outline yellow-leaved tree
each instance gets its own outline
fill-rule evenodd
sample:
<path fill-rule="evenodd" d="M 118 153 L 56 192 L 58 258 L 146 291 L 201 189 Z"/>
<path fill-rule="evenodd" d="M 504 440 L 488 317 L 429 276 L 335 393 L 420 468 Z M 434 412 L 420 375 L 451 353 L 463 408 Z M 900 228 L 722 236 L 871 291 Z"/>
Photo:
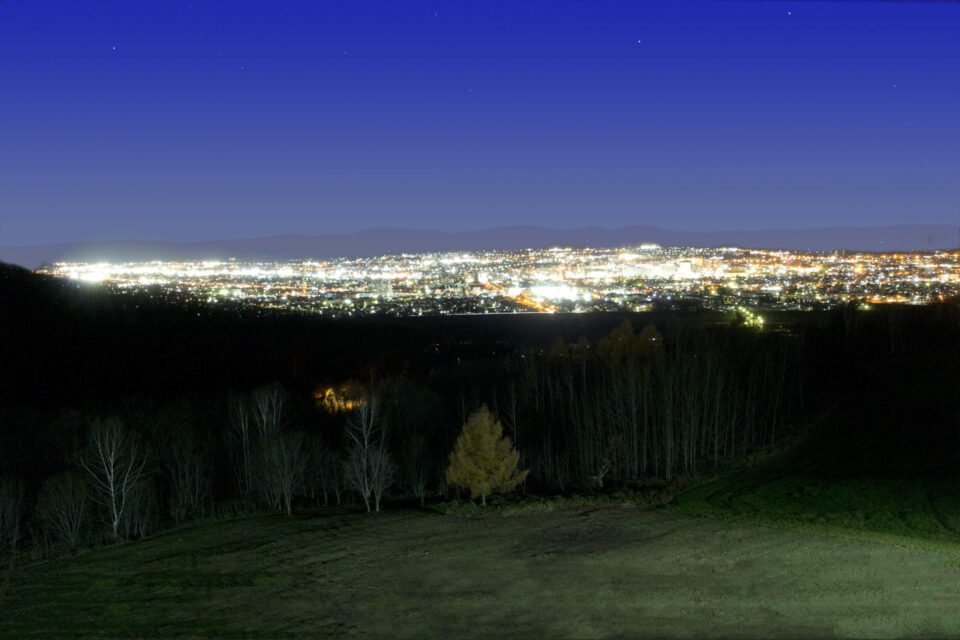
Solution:
<path fill-rule="evenodd" d="M 503 428 L 484 404 L 480 409 L 469 416 L 449 458 L 450 464 L 446 472 L 446 482 L 451 485 L 469 489 L 473 498 L 481 497 L 482 505 L 486 505 L 486 496 L 495 493 L 506 493 L 517 487 L 527 476 L 528 470 L 518 471 L 519 452 L 513 448 L 508 437 L 503 436 Z"/>

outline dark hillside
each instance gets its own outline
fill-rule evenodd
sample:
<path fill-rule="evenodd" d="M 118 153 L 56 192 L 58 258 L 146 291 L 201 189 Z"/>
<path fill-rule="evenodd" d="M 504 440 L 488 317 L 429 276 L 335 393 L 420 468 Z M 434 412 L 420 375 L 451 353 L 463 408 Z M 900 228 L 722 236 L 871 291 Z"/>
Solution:
<path fill-rule="evenodd" d="M 931 307 L 891 308 L 880 313 L 841 311 L 825 315 L 817 326 L 805 331 L 806 393 L 812 402 L 805 406 L 809 417 L 818 414 L 824 419 L 815 422 L 810 455 L 839 473 L 893 476 L 920 474 L 956 475 L 960 464 L 960 317 L 955 302 Z"/>

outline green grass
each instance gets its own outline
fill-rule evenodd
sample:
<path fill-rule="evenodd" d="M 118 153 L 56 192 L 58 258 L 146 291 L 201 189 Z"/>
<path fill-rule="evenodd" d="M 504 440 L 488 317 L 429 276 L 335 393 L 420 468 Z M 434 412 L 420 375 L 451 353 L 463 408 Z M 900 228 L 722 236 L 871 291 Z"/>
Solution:
<path fill-rule="evenodd" d="M 834 472 L 804 462 L 804 448 L 797 448 L 752 467 L 699 483 L 675 496 L 669 507 L 676 513 L 764 524 L 810 533 L 837 535 L 865 540 L 879 541 L 955 555 L 960 554 L 960 477 L 957 482 L 906 475 L 902 477 L 864 477 Z"/>
<path fill-rule="evenodd" d="M 943 540 L 945 554 L 722 519 L 688 517 L 674 510 L 618 506 L 567 505 L 553 510 L 461 517 L 416 511 L 397 511 L 371 515 L 338 512 L 305 514 L 292 519 L 264 515 L 202 525 L 68 559 L 21 567 L 0 607 L 0 636 L 12 638 L 86 637 L 293 638 L 345 637 L 455 638 L 944 637 L 960 637 L 960 570 L 957 545 Z"/>

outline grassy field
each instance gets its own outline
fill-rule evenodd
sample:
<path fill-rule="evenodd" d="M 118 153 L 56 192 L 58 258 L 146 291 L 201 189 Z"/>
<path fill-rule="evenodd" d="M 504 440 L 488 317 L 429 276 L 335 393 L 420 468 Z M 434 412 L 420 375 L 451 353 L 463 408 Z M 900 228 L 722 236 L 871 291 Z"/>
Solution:
<path fill-rule="evenodd" d="M 775 457 L 762 464 L 698 484 L 672 499 L 671 509 L 678 513 L 773 525 L 797 531 L 851 537 L 862 540 L 880 541 L 955 555 L 960 545 L 960 477 L 954 482 L 902 474 L 898 477 L 865 477 L 840 473 L 825 466 L 807 463 L 804 449 L 800 448 Z"/>
<path fill-rule="evenodd" d="M 887 544 L 678 513 L 696 503 L 688 498 L 676 509 L 647 509 L 620 506 L 566 507 L 552 511 L 467 518 L 415 511 L 398 511 L 372 515 L 320 512 L 297 517 L 255 516 L 198 526 L 68 559 L 25 566 L 15 574 L 0 609 L 0 637 L 217 637 L 240 638 L 394 637 L 410 638 L 875 637 L 960 637 L 960 545 L 942 539 L 939 553 Z"/>

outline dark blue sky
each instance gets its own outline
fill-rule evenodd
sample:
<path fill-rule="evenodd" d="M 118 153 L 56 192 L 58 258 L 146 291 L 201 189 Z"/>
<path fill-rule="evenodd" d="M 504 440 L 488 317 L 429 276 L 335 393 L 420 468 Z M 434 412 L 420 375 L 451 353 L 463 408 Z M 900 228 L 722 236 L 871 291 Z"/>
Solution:
<path fill-rule="evenodd" d="M 378 226 L 467 230 L 513 223 L 568 227 L 649 224 L 676 229 L 729 229 L 956 222 L 960 213 L 960 2 L 873 2 L 635 0 L 631 2 L 303 1 L 4 0 L 0 5 L 0 246 L 74 240 L 145 238 L 191 240 L 293 233 L 340 233 Z"/>

